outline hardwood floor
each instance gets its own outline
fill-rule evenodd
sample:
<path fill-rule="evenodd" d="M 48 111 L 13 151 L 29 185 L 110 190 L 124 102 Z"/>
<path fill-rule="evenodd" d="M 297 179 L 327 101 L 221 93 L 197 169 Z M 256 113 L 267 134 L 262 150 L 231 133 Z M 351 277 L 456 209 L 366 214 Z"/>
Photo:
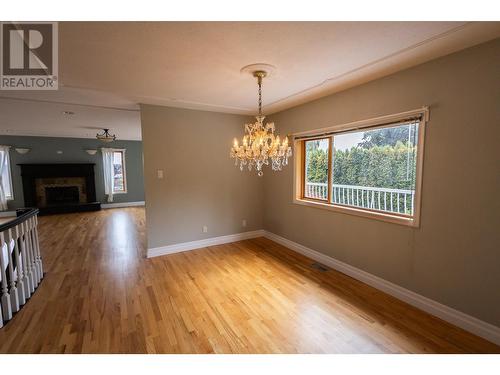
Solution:
<path fill-rule="evenodd" d="M 499 347 L 429 315 L 334 270 L 323 272 L 311 267 L 312 261 L 265 238 L 244 241 L 150 259 L 145 258 L 145 221 L 143 208 L 128 208 L 85 213 L 40 217 L 40 238 L 46 276 L 32 299 L 0 332 L 0 352 L 5 353 L 369 353 L 451 353 L 500 352 Z"/>

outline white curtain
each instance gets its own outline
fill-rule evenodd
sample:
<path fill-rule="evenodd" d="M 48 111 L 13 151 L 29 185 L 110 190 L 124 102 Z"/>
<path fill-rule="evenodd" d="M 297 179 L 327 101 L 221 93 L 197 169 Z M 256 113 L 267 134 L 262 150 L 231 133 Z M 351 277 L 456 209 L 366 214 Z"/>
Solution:
<path fill-rule="evenodd" d="M 7 210 L 7 201 L 4 188 L 4 182 L 2 177 L 4 172 L 6 168 L 10 168 L 9 161 L 9 152 L 10 146 L 8 146 L 0 145 L 0 210 L 3 211 Z"/>
<path fill-rule="evenodd" d="M 113 158 L 113 148 L 102 148 L 103 163 L 104 181 L 105 194 L 107 195 L 107 202 L 113 202 L 114 183 Z"/>

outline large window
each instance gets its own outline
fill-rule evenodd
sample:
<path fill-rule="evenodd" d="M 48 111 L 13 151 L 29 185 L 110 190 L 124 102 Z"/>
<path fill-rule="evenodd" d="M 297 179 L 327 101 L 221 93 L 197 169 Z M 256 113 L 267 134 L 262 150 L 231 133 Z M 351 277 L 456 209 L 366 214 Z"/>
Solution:
<path fill-rule="evenodd" d="M 369 124 L 364 127 L 354 129 L 322 131 L 322 135 L 309 135 L 296 137 L 295 145 L 298 152 L 297 160 L 301 168 L 296 168 L 298 179 L 296 195 L 296 202 L 357 214 L 381 218 L 385 220 L 411 225 L 418 225 L 419 190 L 421 163 L 418 156 L 422 151 L 423 137 L 418 136 L 423 126 L 422 116 L 414 116 L 409 119 L 394 120 L 383 124 Z"/>
<path fill-rule="evenodd" d="M 127 189 L 126 188 L 126 182 L 125 159 L 125 154 L 123 150 L 119 150 L 117 151 L 113 151 L 113 193 L 126 193 Z"/>
<path fill-rule="evenodd" d="M 13 194 L 11 171 L 10 158 L 8 148 L 1 146 L 4 148 L 0 152 L 0 160 L 3 160 L 5 157 L 5 163 L 2 170 L 2 181 L 5 197 L 8 201 L 14 199 Z"/>

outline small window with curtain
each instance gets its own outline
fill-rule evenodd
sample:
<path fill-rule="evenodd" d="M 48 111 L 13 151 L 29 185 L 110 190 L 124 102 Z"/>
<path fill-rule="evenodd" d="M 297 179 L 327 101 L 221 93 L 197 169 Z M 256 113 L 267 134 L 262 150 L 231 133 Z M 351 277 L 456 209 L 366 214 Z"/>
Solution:
<path fill-rule="evenodd" d="M 125 159 L 125 154 L 123 150 L 113 150 L 113 171 L 112 169 L 113 176 L 113 193 L 126 193 L 127 189 L 126 188 L 126 182 Z"/>
<path fill-rule="evenodd" d="M 294 144 L 298 155 L 296 161 L 296 183 L 295 202 L 303 204 L 377 218 L 388 221 L 414 226 L 418 225 L 423 144 L 423 130 L 427 110 L 418 113 L 391 119 L 368 120 L 362 124 L 353 123 L 351 127 L 347 125 L 337 128 L 322 129 L 321 134 L 296 135 Z"/>
<path fill-rule="evenodd" d="M 9 151 L 10 147 L 8 146 L 0 146 L 0 165 L 1 181 L 5 198 L 6 200 L 10 200 L 14 199 L 13 194 L 13 190 L 11 172 L 11 168 Z"/>

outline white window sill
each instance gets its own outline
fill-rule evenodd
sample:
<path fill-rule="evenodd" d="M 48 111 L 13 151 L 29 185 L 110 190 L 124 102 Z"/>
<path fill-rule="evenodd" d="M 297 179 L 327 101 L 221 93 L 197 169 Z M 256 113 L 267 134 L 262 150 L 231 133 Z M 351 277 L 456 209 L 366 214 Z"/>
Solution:
<path fill-rule="evenodd" d="M 388 222 L 401 225 L 413 227 L 418 227 L 419 225 L 418 221 L 414 218 L 405 217 L 396 215 L 392 215 L 387 213 L 371 211 L 350 207 L 330 204 L 325 202 L 315 201 L 304 199 L 295 198 L 292 203 L 317 208 L 324 209 L 336 212 L 369 218 L 381 221 Z"/>
<path fill-rule="evenodd" d="M 125 191 L 117 191 L 113 192 L 113 195 L 120 194 L 126 194 L 127 193 L 126 189 Z"/>

